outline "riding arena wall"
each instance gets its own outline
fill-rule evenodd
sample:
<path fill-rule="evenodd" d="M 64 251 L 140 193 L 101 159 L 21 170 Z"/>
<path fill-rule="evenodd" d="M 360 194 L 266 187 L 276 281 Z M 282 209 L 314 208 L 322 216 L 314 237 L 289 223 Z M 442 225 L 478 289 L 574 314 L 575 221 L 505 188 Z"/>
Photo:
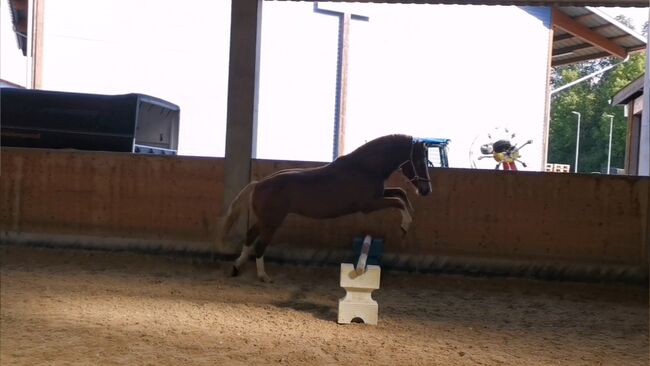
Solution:
<path fill-rule="evenodd" d="M 290 215 L 267 251 L 267 259 L 294 263 L 335 264 L 350 258 L 353 237 L 367 234 L 385 239 L 385 251 L 381 266 L 412 271 L 534 276 L 567 279 L 610 279 L 648 283 L 650 180 L 646 177 L 611 176 L 533 172 L 511 172 L 463 169 L 430 169 L 433 193 L 426 197 L 418 197 L 398 173 L 389 178 L 389 185 L 405 187 L 416 211 L 409 233 L 402 235 L 400 228 L 401 216 L 396 210 L 352 215 L 330 220 L 314 220 Z M 118 153 L 10 148 L 1 148 L 0 153 L 0 242 L 9 245 L 34 245 L 175 252 L 228 258 L 237 254 L 237 231 L 222 243 L 219 229 L 224 211 L 223 192 L 223 158 L 139 155 Z M 316 166 L 323 163 L 286 161 L 254 160 L 252 167 L 254 180 L 281 169 Z"/>

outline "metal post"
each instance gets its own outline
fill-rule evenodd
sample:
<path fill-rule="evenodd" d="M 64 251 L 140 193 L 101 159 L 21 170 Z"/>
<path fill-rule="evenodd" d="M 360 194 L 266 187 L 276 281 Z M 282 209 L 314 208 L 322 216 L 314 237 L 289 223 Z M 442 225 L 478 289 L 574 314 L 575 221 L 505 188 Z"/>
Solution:
<path fill-rule="evenodd" d="M 333 147 L 332 160 L 334 160 L 344 152 L 344 145 L 346 114 L 347 80 L 348 68 L 349 34 L 350 20 L 370 21 L 368 17 L 350 13 L 324 9 L 319 7 L 319 2 L 314 2 L 313 12 L 328 15 L 337 16 L 339 20 L 338 43 L 337 68 L 336 81 L 335 107 L 334 126 Z"/>
<path fill-rule="evenodd" d="M 604 114 L 605 117 L 609 117 L 610 119 L 609 139 L 608 157 L 607 166 L 607 172 L 608 176 L 610 174 L 611 158 L 612 137 L 613 121 L 614 115 Z"/>
<path fill-rule="evenodd" d="M 575 160 L 574 173 L 578 173 L 578 164 L 579 148 L 580 128 L 580 122 L 581 116 L 580 112 L 572 111 L 572 113 L 577 115 L 578 117 L 577 124 L 577 128 L 576 147 Z"/>

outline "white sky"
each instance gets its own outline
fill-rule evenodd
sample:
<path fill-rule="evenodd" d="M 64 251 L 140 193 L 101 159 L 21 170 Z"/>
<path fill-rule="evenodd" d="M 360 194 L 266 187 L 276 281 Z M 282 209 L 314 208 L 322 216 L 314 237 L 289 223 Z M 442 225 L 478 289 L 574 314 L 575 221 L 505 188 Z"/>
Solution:
<path fill-rule="evenodd" d="M 450 155 L 452 166 L 468 166 L 467 149 L 476 135 L 497 125 L 514 123 L 516 131 L 536 137 L 543 116 L 537 109 L 544 97 L 537 95 L 544 80 L 538 80 L 536 63 L 546 61 L 543 44 L 545 35 L 526 13 L 515 7 L 440 6 L 413 5 L 364 5 L 358 11 L 370 17 L 369 23 L 353 21 L 351 36 L 350 85 L 348 104 L 347 151 L 380 134 L 399 132 L 425 137 L 449 137 L 453 139 Z M 224 156 L 230 16 L 229 0 L 192 0 L 192 6 L 182 6 L 175 0 L 57 0 L 46 2 L 44 76 L 44 89 L 110 94 L 137 92 L 153 95 L 181 105 L 180 153 L 190 155 Z M 331 158 L 336 48 L 336 18 L 312 13 L 312 3 L 265 2 L 263 23 L 257 157 L 268 158 L 327 161 Z M 26 83 L 26 61 L 16 46 L 6 0 L 0 0 L 0 77 L 19 84 Z M 602 8 L 611 15 L 623 14 L 632 18 L 638 31 L 648 16 L 648 9 Z M 513 42 L 531 46 L 528 52 L 514 52 L 505 46 Z M 507 64 L 509 79 L 496 72 Z M 536 156 L 541 146 L 541 141 L 528 153 Z M 514 25 L 526 30 L 518 33 L 509 31 Z M 85 16 L 69 16 L 73 8 Z M 462 109 L 463 121 L 457 119 Z"/>
<path fill-rule="evenodd" d="M 644 24 L 648 21 L 649 15 L 648 8 L 633 8 L 613 7 L 611 8 L 598 8 L 609 15 L 613 17 L 620 15 L 624 15 L 632 20 L 632 24 L 636 31 L 640 34 Z"/>

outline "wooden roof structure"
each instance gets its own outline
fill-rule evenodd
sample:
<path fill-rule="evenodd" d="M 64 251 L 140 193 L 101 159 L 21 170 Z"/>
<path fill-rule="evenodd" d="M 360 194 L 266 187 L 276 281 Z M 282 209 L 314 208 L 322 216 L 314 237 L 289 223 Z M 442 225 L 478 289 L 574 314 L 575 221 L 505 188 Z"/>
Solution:
<path fill-rule="evenodd" d="M 10 13 L 12 20 L 14 32 L 15 32 L 18 45 L 18 47 L 22 52 L 24 56 L 26 56 L 27 40 L 28 16 L 28 0 L 9 0 L 9 7 Z"/>
<path fill-rule="evenodd" d="M 552 12 L 553 39 L 552 66 L 557 66 L 610 56 L 625 58 L 631 53 L 644 50 L 647 42 L 643 36 L 598 9 L 590 7 L 562 7 L 560 8 L 553 8 Z"/>
<path fill-rule="evenodd" d="M 644 91 L 644 80 L 645 74 L 643 74 L 620 90 L 612 97 L 611 105 L 626 105 L 631 101 L 636 99 L 642 95 Z"/>
<path fill-rule="evenodd" d="M 414 0 L 407 1 L 389 0 L 360 0 L 359 3 L 379 3 L 450 4 L 483 5 L 554 6 L 552 16 L 554 33 L 552 66 L 556 66 L 609 56 L 616 56 L 624 59 L 628 54 L 645 48 L 645 41 L 642 36 L 592 6 L 602 6 L 631 7 L 635 6 L 648 7 L 648 0 L 556 0 L 552 1 L 530 0 Z M 28 0 L 9 0 L 9 4 L 18 46 L 24 55 L 27 55 Z"/>

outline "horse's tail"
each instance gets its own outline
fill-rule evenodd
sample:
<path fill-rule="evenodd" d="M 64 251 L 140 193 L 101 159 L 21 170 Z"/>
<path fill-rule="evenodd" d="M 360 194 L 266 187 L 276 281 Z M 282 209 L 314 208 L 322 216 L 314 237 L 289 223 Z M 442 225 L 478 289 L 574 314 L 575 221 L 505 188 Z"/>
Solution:
<path fill-rule="evenodd" d="M 229 207 L 226 215 L 224 224 L 222 228 L 222 237 L 224 238 L 229 232 L 234 224 L 237 220 L 241 214 L 244 209 L 249 205 L 251 196 L 255 187 L 258 183 L 257 181 L 253 181 L 245 186 L 237 195 L 231 203 Z"/>

